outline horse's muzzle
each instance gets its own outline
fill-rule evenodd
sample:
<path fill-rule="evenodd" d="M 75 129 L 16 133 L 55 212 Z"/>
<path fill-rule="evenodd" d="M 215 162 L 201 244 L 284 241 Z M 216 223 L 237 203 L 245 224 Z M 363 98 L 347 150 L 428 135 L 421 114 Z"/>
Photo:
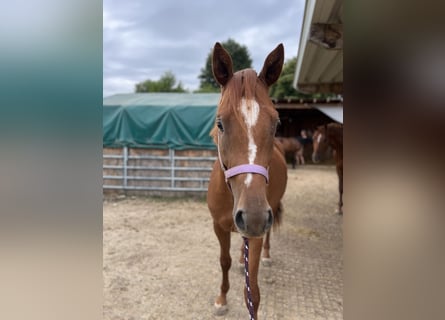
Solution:
<path fill-rule="evenodd" d="M 238 209 L 234 215 L 234 219 L 235 225 L 237 229 L 243 236 L 248 237 L 262 237 L 266 232 L 270 230 L 274 220 L 272 211 L 270 208 L 262 212 L 247 212 L 243 209 Z"/>

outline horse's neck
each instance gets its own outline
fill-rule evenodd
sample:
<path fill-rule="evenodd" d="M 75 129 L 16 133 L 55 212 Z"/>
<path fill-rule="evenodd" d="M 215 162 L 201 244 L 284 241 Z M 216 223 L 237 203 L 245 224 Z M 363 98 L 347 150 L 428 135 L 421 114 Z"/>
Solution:
<path fill-rule="evenodd" d="M 327 135 L 329 143 L 333 149 L 334 149 L 340 154 L 338 155 L 342 157 L 343 151 L 343 131 L 341 127 L 332 127 L 328 129 Z"/>

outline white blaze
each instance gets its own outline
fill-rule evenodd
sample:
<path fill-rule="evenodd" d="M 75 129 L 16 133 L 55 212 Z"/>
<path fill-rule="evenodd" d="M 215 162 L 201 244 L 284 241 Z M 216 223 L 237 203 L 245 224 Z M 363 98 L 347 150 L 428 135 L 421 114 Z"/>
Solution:
<path fill-rule="evenodd" d="M 255 159 L 256 157 L 257 147 L 254 140 L 252 133 L 252 128 L 256 125 L 258 118 L 260 110 L 258 103 L 254 100 L 247 101 L 244 97 L 241 101 L 241 105 L 240 109 L 244 119 L 247 128 L 248 142 L 248 158 L 249 164 L 254 164 Z M 245 182 L 246 186 L 249 187 L 252 179 L 252 175 L 250 172 L 246 177 Z"/>

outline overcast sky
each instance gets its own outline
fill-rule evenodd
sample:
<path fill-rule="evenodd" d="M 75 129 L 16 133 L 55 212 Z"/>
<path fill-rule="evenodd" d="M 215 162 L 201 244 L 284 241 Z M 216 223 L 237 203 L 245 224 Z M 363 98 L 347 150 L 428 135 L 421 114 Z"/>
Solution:
<path fill-rule="evenodd" d="M 223 42 L 230 38 L 242 45 L 246 45 L 253 62 L 253 68 L 259 72 L 268 53 L 280 43 L 284 43 L 286 60 L 297 55 L 304 5 L 304 0 L 257 0 L 253 1 L 237 0 L 196 0 L 190 1 L 168 0 L 135 0 L 131 1 L 113 0 L 103 0 L 103 95 L 107 96 L 117 93 L 126 93 L 133 92 L 136 83 L 147 79 L 158 80 L 165 71 L 173 71 L 177 80 L 182 82 L 184 88 L 192 91 L 198 89 L 199 85 L 198 75 L 205 64 L 206 59 L 215 42 Z"/>

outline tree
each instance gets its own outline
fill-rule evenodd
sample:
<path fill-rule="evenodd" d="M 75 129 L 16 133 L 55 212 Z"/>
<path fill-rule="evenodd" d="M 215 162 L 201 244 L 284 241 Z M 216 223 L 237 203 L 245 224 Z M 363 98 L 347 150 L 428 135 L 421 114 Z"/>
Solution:
<path fill-rule="evenodd" d="M 252 68 L 252 60 L 250 57 L 247 47 L 239 44 L 233 39 L 229 38 L 226 42 L 221 43 L 224 48 L 228 51 L 232 58 L 234 72 L 247 68 Z M 212 69 L 212 49 L 207 57 L 205 67 L 201 69 L 201 72 L 198 77 L 200 80 L 200 87 L 197 92 L 219 92 L 219 86 L 214 79 Z"/>
<path fill-rule="evenodd" d="M 279 78 L 275 84 L 270 87 L 269 93 L 270 97 L 277 99 L 323 99 L 329 97 L 334 97 L 337 95 L 333 94 L 320 93 L 308 94 L 297 91 L 293 86 L 293 83 L 296 69 L 297 57 L 293 57 L 295 58 L 288 59 L 284 64 L 282 72 Z"/>
<path fill-rule="evenodd" d="M 176 78 L 171 71 L 166 71 L 157 82 L 149 79 L 142 82 L 136 84 L 135 89 L 135 93 L 152 92 L 186 92 L 186 90 L 182 87 L 182 83 L 180 82 L 175 86 L 176 82 Z"/>
<path fill-rule="evenodd" d="M 296 67 L 297 57 L 289 59 L 284 63 L 282 71 L 280 77 L 275 84 L 270 87 L 269 94 L 272 98 L 278 99 L 291 98 L 297 99 L 298 98 L 305 98 L 310 97 L 310 95 L 304 94 L 299 92 L 292 86 L 294 78 L 295 72 Z"/>

